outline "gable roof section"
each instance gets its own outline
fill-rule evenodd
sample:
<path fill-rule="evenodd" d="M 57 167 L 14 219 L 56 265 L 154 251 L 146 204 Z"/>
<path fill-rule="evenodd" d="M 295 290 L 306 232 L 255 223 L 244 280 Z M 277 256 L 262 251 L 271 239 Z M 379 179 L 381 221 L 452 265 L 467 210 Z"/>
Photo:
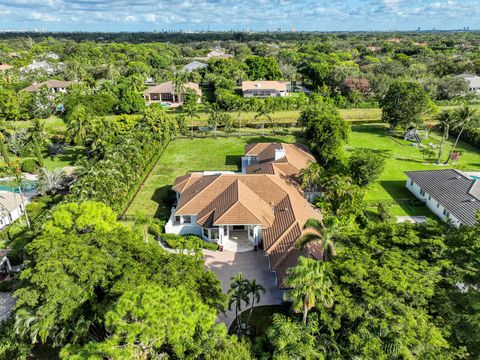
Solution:
<path fill-rule="evenodd" d="M 147 95 L 153 93 L 161 93 L 176 94 L 175 90 L 175 86 L 172 81 L 168 81 L 151 87 L 147 89 L 142 94 Z M 193 90 L 197 95 L 197 96 L 201 96 L 202 92 L 198 84 L 192 82 L 188 82 L 184 84 L 184 88 Z"/>
<path fill-rule="evenodd" d="M 476 214 L 480 209 L 480 199 L 479 195 L 480 191 L 475 183 L 475 180 L 469 178 L 462 173 L 454 169 L 444 169 L 440 170 L 431 170 L 406 172 L 406 175 L 411 179 L 448 211 L 464 224 L 473 226 L 477 223 L 476 218 Z"/>
<path fill-rule="evenodd" d="M 45 86 L 49 89 L 54 88 L 67 88 L 71 85 L 77 82 L 73 81 L 53 80 L 48 80 L 43 82 L 33 84 L 22 90 L 24 91 L 33 92 L 38 91 L 41 87 Z"/>
<path fill-rule="evenodd" d="M 256 224 L 268 227 L 273 223 L 273 210 L 256 194 L 243 183 L 236 179 L 233 183 L 199 213 L 197 223 L 204 226 L 209 222 L 208 225 L 237 225 Z"/>

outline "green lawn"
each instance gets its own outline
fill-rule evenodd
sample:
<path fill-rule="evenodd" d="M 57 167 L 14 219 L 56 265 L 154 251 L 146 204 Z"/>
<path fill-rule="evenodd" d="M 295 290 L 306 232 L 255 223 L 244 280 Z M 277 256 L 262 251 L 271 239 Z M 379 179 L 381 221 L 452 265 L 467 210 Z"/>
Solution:
<path fill-rule="evenodd" d="M 376 150 L 386 158 L 385 170 L 378 180 L 366 192 L 366 201 L 414 199 L 413 195 L 405 188 L 406 178 L 404 171 L 440 169 L 445 167 L 423 162 L 421 151 L 410 143 L 397 138 L 393 141 L 388 135 L 388 128 L 382 124 L 366 124 L 364 125 L 353 125 L 349 143 L 346 148 L 350 152 L 363 147 Z M 460 141 L 459 148 L 463 153 L 456 167 L 463 170 L 480 170 L 480 152 L 472 146 Z M 425 206 L 418 207 L 407 205 L 395 205 L 392 209 L 392 215 L 426 215 L 430 212 Z M 445 160 L 455 139 L 452 137 L 445 143 L 443 159 Z M 438 145 L 439 141 L 438 135 L 433 135 L 429 140 L 424 141 L 425 145 L 431 142 Z"/>
<path fill-rule="evenodd" d="M 46 157 L 44 160 L 46 168 L 51 169 L 58 168 L 62 168 L 68 166 L 74 166 L 80 160 L 86 158 L 85 148 L 81 146 L 66 146 L 64 154 L 59 155 L 55 157 Z"/>
<path fill-rule="evenodd" d="M 169 216 L 171 208 L 164 204 L 175 178 L 192 171 L 221 170 L 238 171 L 240 166 L 240 159 L 244 152 L 245 145 L 249 143 L 278 141 L 289 142 L 296 142 L 294 135 L 274 137 L 244 137 L 240 138 L 233 136 L 229 138 L 185 139 L 178 139 L 171 142 L 165 151 L 157 165 L 126 213 L 132 216 L 138 212 L 152 216 L 164 218 Z"/>

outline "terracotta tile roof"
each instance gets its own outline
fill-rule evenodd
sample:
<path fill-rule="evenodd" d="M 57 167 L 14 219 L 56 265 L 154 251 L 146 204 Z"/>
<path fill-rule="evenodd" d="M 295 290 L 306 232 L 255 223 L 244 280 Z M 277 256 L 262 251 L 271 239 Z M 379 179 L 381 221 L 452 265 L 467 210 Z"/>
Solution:
<path fill-rule="evenodd" d="M 168 81 L 157 85 L 156 85 L 145 90 L 143 93 L 145 95 L 153 93 L 162 93 L 175 94 L 175 87 L 173 83 L 173 81 Z M 193 90 L 198 96 L 202 96 L 202 92 L 198 84 L 192 82 L 188 82 L 184 84 L 184 88 Z"/>
<path fill-rule="evenodd" d="M 0 64 L 0 71 L 5 71 L 10 69 L 14 67 L 12 65 L 4 64 Z"/>
<path fill-rule="evenodd" d="M 246 145 L 246 154 L 259 156 L 264 162 L 251 167 L 251 169 L 259 169 L 260 174 L 228 174 L 206 175 L 199 173 L 192 173 L 177 178 L 172 188 L 181 195 L 176 210 L 176 215 L 197 215 L 197 223 L 204 227 L 223 225 L 245 225 L 252 224 L 261 225 L 264 250 L 269 257 L 272 269 L 276 271 L 281 288 L 288 268 L 295 266 L 300 255 L 321 258 L 321 252 L 314 243 L 301 250 L 295 247 L 296 241 L 305 233 L 311 231 L 302 229 L 309 218 L 321 220 L 322 216 L 304 197 L 303 193 L 295 181 L 290 181 L 293 176 L 298 176 L 300 170 L 315 160 L 308 150 L 299 145 L 272 143 L 274 144 L 262 144 Z M 275 161 L 275 152 L 278 148 L 285 150 L 285 156 Z"/>
<path fill-rule="evenodd" d="M 264 89 L 269 90 L 273 90 L 286 92 L 287 90 L 287 85 L 285 82 L 277 81 L 243 81 L 242 84 L 242 91 L 244 92 L 250 90 Z"/>
<path fill-rule="evenodd" d="M 53 80 L 49 80 L 42 82 L 33 84 L 26 88 L 21 91 L 35 92 L 38 91 L 41 87 L 45 86 L 49 89 L 56 88 L 67 88 L 77 82 L 73 81 Z"/>

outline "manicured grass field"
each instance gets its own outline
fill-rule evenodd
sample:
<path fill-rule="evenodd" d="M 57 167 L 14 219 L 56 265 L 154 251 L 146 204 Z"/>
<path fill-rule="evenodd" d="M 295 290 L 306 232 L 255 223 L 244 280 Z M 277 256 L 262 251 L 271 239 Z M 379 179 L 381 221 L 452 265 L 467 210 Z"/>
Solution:
<path fill-rule="evenodd" d="M 415 147 L 411 143 L 398 138 L 393 139 L 389 137 L 388 128 L 382 124 L 367 124 L 363 125 L 353 125 L 349 143 L 346 147 L 349 152 L 353 152 L 357 148 L 372 148 L 386 158 L 385 170 L 378 180 L 367 190 L 366 197 L 367 201 L 415 199 L 412 194 L 405 188 L 406 178 L 404 171 L 441 169 L 447 167 L 424 162 L 422 155 L 419 149 Z M 480 171 L 480 151 L 467 143 L 460 142 L 458 147 L 463 153 L 458 163 L 455 167 L 465 171 L 470 170 Z M 429 210 L 425 206 L 395 205 L 392 209 L 392 215 L 429 215 Z M 446 159 L 455 139 L 452 135 L 445 145 L 442 160 Z M 424 144 L 432 143 L 438 145 L 440 140 L 438 135 L 434 134 L 427 140 L 423 140 Z"/>
<path fill-rule="evenodd" d="M 292 143 L 296 141 L 295 136 L 289 135 L 276 137 L 243 137 L 239 138 L 235 136 L 229 138 L 183 139 L 178 139 L 171 142 L 165 151 L 161 158 L 128 210 L 127 215 L 134 215 L 139 212 L 151 216 L 156 216 L 162 218 L 168 218 L 171 210 L 165 202 L 175 178 L 192 171 L 201 171 L 216 170 L 239 171 L 241 157 L 244 153 L 244 148 L 247 143 L 280 141 Z"/>

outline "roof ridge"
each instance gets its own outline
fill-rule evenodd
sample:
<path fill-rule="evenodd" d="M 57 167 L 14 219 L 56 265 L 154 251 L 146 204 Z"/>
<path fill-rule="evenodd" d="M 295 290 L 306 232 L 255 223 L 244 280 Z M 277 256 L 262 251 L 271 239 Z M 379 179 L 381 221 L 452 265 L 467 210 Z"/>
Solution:
<path fill-rule="evenodd" d="M 207 175 L 204 177 L 213 176 L 216 178 L 208 184 L 200 191 L 195 193 L 194 196 L 193 196 L 179 208 L 176 209 L 176 211 L 178 211 L 185 207 L 187 205 L 195 198 L 204 191 L 217 181 L 220 176 L 220 175 L 216 174 L 218 175 Z M 186 190 L 188 191 L 191 187 L 190 187 Z"/>

